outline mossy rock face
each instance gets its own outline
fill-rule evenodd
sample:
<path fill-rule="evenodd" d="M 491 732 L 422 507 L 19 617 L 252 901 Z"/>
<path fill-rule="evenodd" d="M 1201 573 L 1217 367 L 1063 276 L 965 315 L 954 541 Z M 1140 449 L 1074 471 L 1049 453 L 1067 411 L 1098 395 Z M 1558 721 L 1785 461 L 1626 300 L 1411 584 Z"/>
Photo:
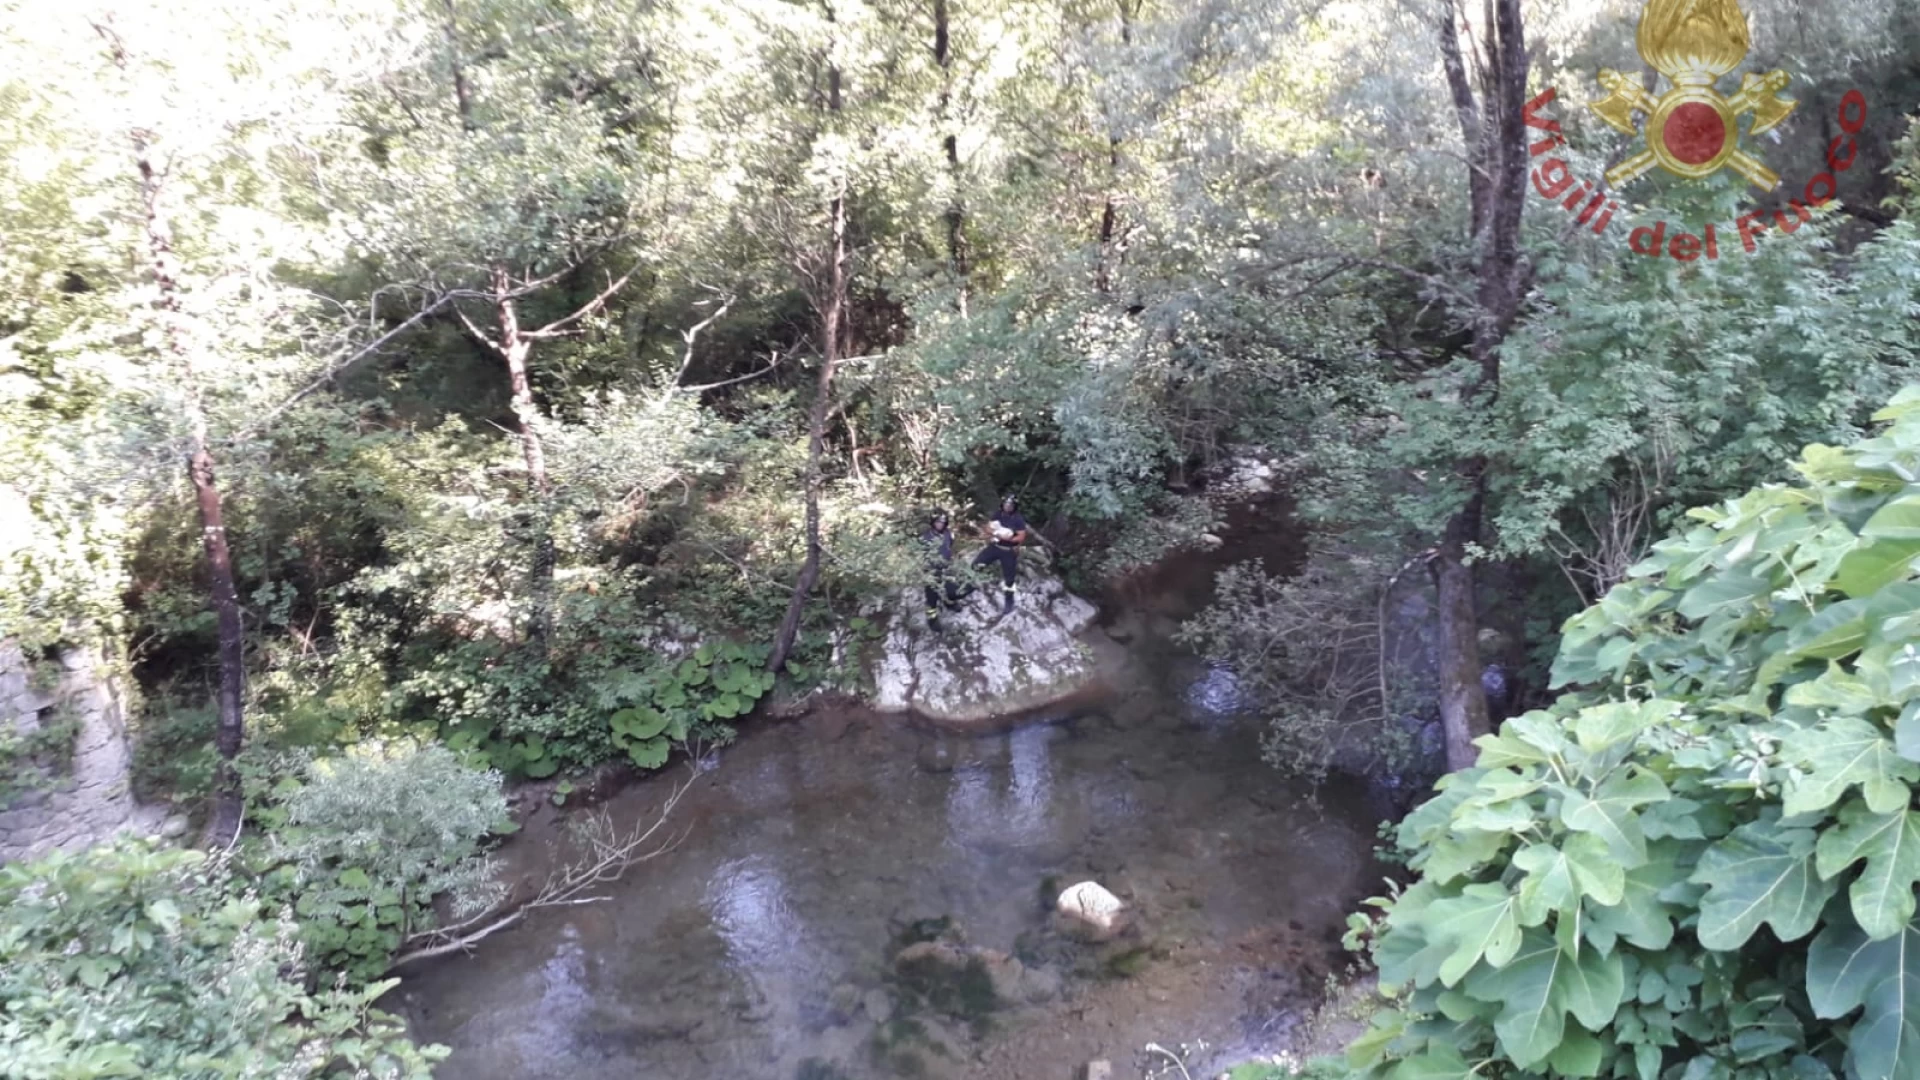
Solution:
<path fill-rule="evenodd" d="M 808 1058 L 801 1062 L 793 1080 L 851 1080 L 848 1074 L 835 1065 L 817 1058 Z"/>

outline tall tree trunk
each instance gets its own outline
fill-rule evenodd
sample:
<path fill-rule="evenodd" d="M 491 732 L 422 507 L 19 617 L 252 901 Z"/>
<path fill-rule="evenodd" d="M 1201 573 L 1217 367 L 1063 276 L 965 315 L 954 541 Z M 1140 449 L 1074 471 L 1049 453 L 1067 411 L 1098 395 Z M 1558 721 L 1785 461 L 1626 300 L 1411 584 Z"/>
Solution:
<path fill-rule="evenodd" d="M 1110 292 L 1112 264 L 1114 260 L 1114 241 L 1119 225 L 1119 213 L 1117 188 L 1122 140 L 1116 136 L 1110 136 L 1108 161 L 1109 171 L 1108 183 L 1098 232 L 1099 252 L 1095 281 L 1096 289 L 1102 293 Z"/>
<path fill-rule="evenodd" d="M 471 86 L 466 76 L 458 35 L 454 0 L 443 0 L 446 20 L 442 29 L 449 49 L 452 78 L 458 114 L 461 120 L 463 130 L 472 131 L 473 126 Z"/>
<path fill-rule="evenodd" d="M 969 252 L 965 233 L 966 211 L 961 185 L 962 176 L 957 148 L 957 124 L 952 114 L 952 77 L 951 14 L 949 0 L 934 0 L 934 56 L 941 73 L 941 88 L 938 104 L 940 122 L 945 129 L 942 144 L 951 191 L 944 217 L 950 268 L 958 287 L 957 309 L 963 319 L 968 315 L 969 293 Z"/>
<path fill-rule="evenodd" d="M 533 343 L 519 324 L 511 277 L 504 265 L 494 265 L 491 275 L 500 351 L 510 378 L 512 409 L 528 475 L 529 495 L 533 504 L 535 553 L 530 586 L 532 601 L 529 638 L 539 648 L 545 650 L 552 626 L 553 581 L 557 560 L 551 525 L 551 486 L 544 459 L 544 449 L 537 429 L 538 416 L 531 389 L 527 365 Z"/>
<path fill-rule="evenodd" d="M 218 676 L 216 746 L 220 756 L 215 785 L 215 804 L 204 833 L 206 843 L 229 844 L 238 833 L 242 815 L 241 792 L 233 762 L 244 744 L 244 642 L 242 621 L 224 520 L 222 497 L 216 480 L 194 344 L 187 339 L 170 226 L 162 205 L 163 176 L 153 163 L 149 133 L 135 132 L 134 143 L 143 199 L 145 233 L 163 322 L 165 347 L 181 371 L 189 430 L 188 475 L 194 490 L 208 575 L 209 601 L 216 615 Z"/>
<path fill-rule="evenodd" d="M 1519 315 L 1526 266 L 1520 249 L 1520 225 L 1526 197 L 1526 132 L 1524 117 L 1529 62 L 1519 0 L 1487 0 L 1491 25 L 1482 29 L 1487 51 L 1480 61 L 1487 80 L 1477 102 L 1461 47 L 1452 0 L 1436 26 L 1443 67 L 1467 149 L 1473 247 L 1476 253 L 1471 350 L 1478 372 L 1462 397 L 1463 408 L 1486 411 L 1497 399 L 1500 377 L 1499 350 Z M 1467 496 L 1461 508 L 1451 516 L 1430 568 L 1436 584 L 1439 631 L 1437 635 L 1440 708 L 1450 770 L 1472 766 L 1478 754 L 1471 741 L 1491 729 L 1490 717 L 1481 681 L 1475 575 L 1470 550 L 1482 542 L 1488 462 L 1477 456 L 1457 463 L 1454 471 Z"/>
<path fill-rule="evenodd" d="M 843 180 L 828 205 L 830 238 L 827 294 L 819 306 L 822 323 L 822 363 L 810 412 L 808 459 L 805 484 L 805 558 L 768 662 L 770 671 L 783 668 L 795 642 L 806 600 L 820 577 L 822 553 L 820 537 L 820 494 L 823 483 L 823 460 L 833 378 L 840 358 L 842 327 L 848 288 L 846 272 L 846 191 Z M 836 115 L 842 110 L 841 73 L 836 64 L 829 67 L 829 112 Z"/>
<path fill-rule="evenodd" d="M 1449 771 L 1472 767 L 1478 754 L 1473 741 L 1491 730 L 1490 717 L 1481 679 L 1482 663 L 1478 650 L 1478 621 L 1475 599 L 1476 587 L 1474 569 L 1467 561 L 1467 545 L 1479 534 L 1481 494 L 1476 489 L 1469 507 L 1449 520 L 1444 538 L 1429 566 L 1436 587 L 1438 696 Z"/>
<path fill-rule="evenodd" d="M 495 312 L 500 336 L 500 350 L 510 375 L 511 402 L 532 492 L 543 497 L 551 493 L 551 487 L 544 460 L 544 450 L 536 428 L 538 416 L 530 385 L 528 362 L 533 341 L 523 334 L 518 318 L 511 277 L 504 266 L 497 265 L 491 270 Z"/>
<path fill-rule="evenodd" d="M 1113 116 L 1106 119 L 1109 126 L 1108 176 L 1098 233 L 1099 252 L 1095 275 L 1095 288 L 1102 293 L 1110 292 L 1113 263 L 1117 261 L 1116 241 L 1120 231 L 1119 180 L 1123 140 L 1113 129 L 1117 122 Z M 1133 23 L 1139 0 L 1119 0 L 1117 5 L 1123 46 L 1131 46 Z"/>
<path fill-rule="evenodd" d="M 531 390 L 528 365 L 534 338 L 520 326 L 516 307 L 514 278 L 504 263 L 496 263 L 489 269 L 498 340 L 492 343 L 506 364 L 511 388 L 510 403 L 527 470 L 532 519 L 530 523 L 534 547 L 529 586 L 532 609 L 529 615 L 528 639 L 543 655 L 551 637 L 553 584 L 558 559 L 552 532 L 551 486 L 544 461 L 544 451 L 536 426 L 538 417 Z M 466 74 L 459 36 L 454 0 L 443 0 L 445 19 L 443 33 L 447 43 L 456 108 L 464 132 L 475 131 L 472 88 Z"/>

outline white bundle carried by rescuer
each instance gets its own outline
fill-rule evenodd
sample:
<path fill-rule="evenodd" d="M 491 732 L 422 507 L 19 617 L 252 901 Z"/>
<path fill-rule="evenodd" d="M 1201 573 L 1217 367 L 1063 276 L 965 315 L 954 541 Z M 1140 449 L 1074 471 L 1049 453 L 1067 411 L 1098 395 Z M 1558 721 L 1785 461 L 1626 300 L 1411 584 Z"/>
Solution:
<path fill-rule="evenodd" d="M 998 523 L 992 524 L 992 534 L 996 540 L 1005 540 L 1010 538 L 1014 535 L 1014 531 Z"/>

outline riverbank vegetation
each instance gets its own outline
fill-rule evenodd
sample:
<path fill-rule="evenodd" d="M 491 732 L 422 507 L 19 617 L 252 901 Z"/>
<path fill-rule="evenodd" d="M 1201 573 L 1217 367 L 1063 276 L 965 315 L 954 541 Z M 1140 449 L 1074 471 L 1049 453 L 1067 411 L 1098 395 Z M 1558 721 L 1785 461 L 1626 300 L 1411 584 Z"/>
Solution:
<path fill-rule="evenodd" d="M 1553 674 L 1566 696 L 1482 739 L 1477 766 L 1444 779 L 1439 794 L 1402 822 L 1398 839 L 1417 880 L 1358 921 L 1391 1002 L 1347 1055 L 1358 1074 L 1467 1076 L 1492 1068 L 1565 1076 L 1913 1076 L 1920 1068 L 1911 1032 L 1916 866 L 1911 786 L 1920 776 L 1912 626 L 1920 586 L 1912 578 L 1920 389 L 1908 389 L 1885 412 L 1887 431 L 1850 449 L 1812 446 L 1796 464 L 1798 483 L 1766 486 L 1690 515 L 1691 526 L 1661 542 L 1605 599 L 1569 621 Z"/>
<path fill-rule="evenodd" d="M 1322 778 L 1362 751 L 1404 760 L 1421 722 L 1438 722 L 1455 776 L 1400 831 L 1418 881 L 1393 902 L 1374 952 L 1387 981 L 1413 987 L 1355 1065 L 1405 1076 L 1485 1070 L 1598 1075 L 1920 1075 L 1903 1040 L 1905 968 L 1882 961 L 1910 932 L 1903 659 L 1907 399 L 1879 434 L 1872 413 L 1917 379 L 1920 14 L 1895 0 L 1810 5 L 1750 0 L 1747 69 L 1788 71 L 1797 112 L 1753 149 L 1789 180 L 1769 196 L 1727 171 L 1699 183 L 1651 176 L 1622 193 L 1606 231 L 1575 227 L 1536 168 L 1595 178 L 1630 150 L 1584 107 L 1598 67 L 1636 67 L 1637 3 L 1057 0 L 350 0 L 95 6 L 12 0 L 0 48 L 0 630 L 30 653 L 75 640 L 106 646 L 130 676 L 140 794 L 191 814 L 210 857 L 124 845 L 0 870 L 0 1073 L 35 1076 L 425 1073 L 431 1064 L 369 1006 L 394 958 L 497 908 L 485 854 L 509 823 L 499 786 L 619 763 L 645 770 L 728 738 L 765 701 L 824 687 L 857 691 L 878 599 L 919 582 L 914 534 L 940 505 L 969 523 L 1011 491 L 1074 585 L 1093 593 L 1213 535 L 1231 516 L 1228 475 L 1254 460 L 1297 507 L 1306 563 L 1236 567 L 1185 636 L 1254 691 L 1276 763 Z M 177 988 L 224 979 L 248 1028 L 176 1024 Z M 1711 257 L 1644 257 L 1629 238 L 1660 221 L 1666 236 L 1721 223 Z M 1516 721 L 1494 738 L 1482 671 L 1503 666 Z M 1840 955 L 1870 961 L 1875 979 L 1819 982 Z"/>

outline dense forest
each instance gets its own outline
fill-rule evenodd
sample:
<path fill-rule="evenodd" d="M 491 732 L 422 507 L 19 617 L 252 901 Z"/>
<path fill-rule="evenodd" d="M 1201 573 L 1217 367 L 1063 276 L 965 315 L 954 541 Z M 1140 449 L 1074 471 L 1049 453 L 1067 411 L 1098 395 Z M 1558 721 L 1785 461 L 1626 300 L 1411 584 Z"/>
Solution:
<path fill-rule="evenodd" d="M 376 1004 L 411 968 L 651 857 L 658 823 L 612 824 L 536 895 L 514 894 L 493 870 L 515 789 L 672 768 L 737 739 L 775 704 L 858 700 L 891 597 L 921 593 L 928 516 L 946 510 L 966 539 L 1012 495 L 1032 532 L 1026 546 L 1076 593 L 1104 601 L 1245 523 L 1225 477 L 1255 461 L 1301 557 L 1225 566 L 1180 644 L 1240 678 L 1272 768 L 1326 787 L 1365 769 L 1417 771 L 1409 729 L 1435 730 L 1449 776 L 1397 828 L 1395 889 L 1349 936 L 1380 984 L 1372 1027 L 1316 1075 L 1920 1079 L 1919 852 L 1920 546 L 1920 7 L 1897 0 L 507 0 L 193 0 L 178 5 L 5 0 L 0 42 L 0 641 L 46 673 L 67 648 L 93 649 L 126 688 L 132 794 L 181 818 L 173 839 L 123 839 L 0 865 L 0 1076 L 431 1076 L 443 1056 Z M 1718 77 L 1740 118 L 1729 167 L 1690 177 L 1650 165 L 1659 96 Z M 0 811 L 72 755 L 73 724 L 0 722 Z M 1418 596 L 1416 626 L 1389 619 L 1388 596 Z"/>

